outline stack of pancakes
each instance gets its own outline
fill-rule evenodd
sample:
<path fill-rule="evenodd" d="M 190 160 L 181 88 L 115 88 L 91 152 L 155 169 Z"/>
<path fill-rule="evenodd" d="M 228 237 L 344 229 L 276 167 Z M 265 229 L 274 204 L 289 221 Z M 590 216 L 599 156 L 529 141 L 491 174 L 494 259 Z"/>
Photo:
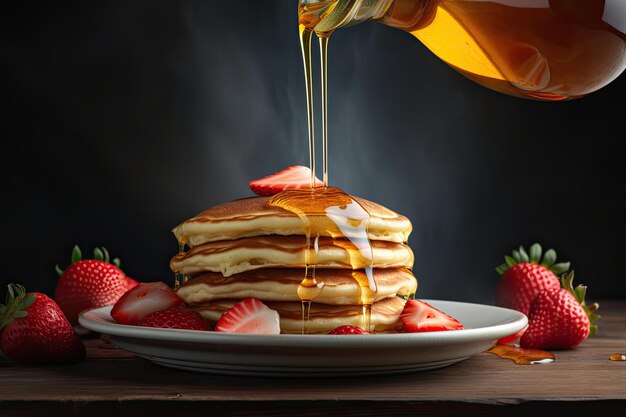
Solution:
<path fill-rule="evenodd" d="M 303 222 L 296 214 L 278 207 L 268 206 L 269 197 L 253 197 L 233 201 L 213 207 L 178 225 L 173 231 L 179 242 L 190 249 L 173 257 L 170 264 L 173 271 L 189 278 L 178 290 L 178 294 L 189 307 L 197 311 L 210 321 L 214 322 L 238 301 L 248 297 L 256 297 L 279 313 L 282 333 L 301 333 L 303 328 L 302 303 L 297 291 L 305 275 L 307 241 Z M 401 329 L 399 318 L 407 298 L 416 292 L 417 282 L 411 271 L 413 264 L 413 254 L 406 242 L 412 226 L 408 219 L 378 204 L 356 197 L 352 197 L 371 215 L 367 227 L 367 235 L 371 243 L 373 275 L 376 286 L 375 298 L 371 310 L 370 330 L 378 332 L 389 332 Z M 310 333 L 325 333 L 341 325 L 363 326 L 360 285 L 353 277 L 352 265 L 346 238 L 319 237 L 315 273 L 315 278 L 322 291 L 312 300 L 307 328 Z"/>

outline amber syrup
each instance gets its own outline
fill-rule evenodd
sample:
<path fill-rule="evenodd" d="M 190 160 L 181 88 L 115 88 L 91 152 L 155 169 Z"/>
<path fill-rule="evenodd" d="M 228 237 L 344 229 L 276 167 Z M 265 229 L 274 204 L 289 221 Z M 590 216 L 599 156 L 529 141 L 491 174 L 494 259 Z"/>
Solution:
<path fill-rule="evenodd" d="M 305 226 L 306 232 L 305 272 L 304 277 L 297 290 L 297 292 L 302 304 L 302 334 L 308 334 L 309 330 L 311 303 L 321 293 L 324 283 L 322 282 L 318 283 L 315 276 L 316 270 L 317 257 L 319 253 L 319 234 L 316 234 L 311 247 L 311 234 L 310 227 Z M 308 223 L 307 217 L 301 217 L 304 224 Z"/>
<path fill-rule="evenodd" d="M 614 361 L 626 361 L 626 355 L 624 354 L 618 353 L 614 353 L 609 356 L 609 360 Z"/>
<path fill-rule="evenodd" d="M 555 356 L 549 352 L 537 349 L 522 348 L 514 345 L 504 344 L 497 344 L 490 349 L 486 351 L 502 358 L 509 359 L 520 365 L 526 365 L 545 364 L 553 362 L 555 360 Z"/>
<path fill-rule="evenodd" d="M 376 11 L 368 18 L 410 33 L 447 64 L 475 82 L 494 90 L 517 96 L 553 101 L 563 100 L 580 97 L 601 88 L 619 76 L 626 66 L 626 25 L 624 21 L 626 2 L 617 0 L 610 3 L 606 0 L 547 0 L 539 2 L 535 0 L 484 1 L 479 0 L 388 0 L 379 2 Z M 298 22 L 309 30 L 333 30 L 363 18 L 360 13 L 352 14 L 365 4 L 355 0 L 312 1 L 310 6 L 300 6 Z"/>
<path fill-rule="evenodd" d="M 305 264 L 305 275 L 297 291 L 302 304 L 303 333 L 308 333 L 311 303 L 322 291 L 324 283 L 318 283 L 315 278 L 315 272 L 320 236 L 327 236 L 333 239 L 333 244 L 340 246 L 348 252 L 353 276 L 360 288 L 360 301 L 363 308 L 363 328 L 369 332 L 370 326 L 371 306 L 375 298 L 376 290 L 372 267 L 373 261 L 372 248 L 367 233 L 367 227 L 370 217 L 369 213 L 349 195 L 334 186 L 310 189 L 288 189 L 277 194 L 269 200 L 268 205 L 285 209 L 298 215 L 302 222 L 306 237 Z"/>
<path fill-rule="evenodd" d="M 178 289 L 179 288 L 181 284 L 185 283 L 188 279 L 179 271 L 174 271 L 174 289 Z M 179 242 L 179 248 L 178 253 L 181 254 L 185 253 L 186 245 L 184 242 Z"/>
<path fill-rule="evenodd" d="M 334 239 L 334 244 L 342 246 L 348 253 L 353 271 L 352 275 L 360 289 L 360 302 L 363 307 L 363 329 L 370 331 L 371 306 L 375 300 L 376 286 L 374 279 L 372 248 L 367 235 L 367 227 L 370 217 L 369 213 L 350 196 L 337 188 L 328 186 L 328 127 L 327 94 L 328 41 L 332 32 L 315 33 L 319 39 L 321 71 L 321 108 L 323 188 L 315 188 L 315 146 L 312 63 L 311 45 L 315 26 L 332 8 L 327 7 L 331 2 L 322 1 L 308 5 L 301 2 L 299 8 L 299 34 L 304 68 L 307 108 L 309 155 L 311 174 L 310 189 L 285 190 L 270 199 L 268 205 L 282 208 L 298 215 L 302 222 L 306 238 L 305 261 L 305 274 L 297 292 L 302 304 L 303 334 L 308 333 L 309 329 L 311 303 L 322 291 L 323 283 L 316 280 L 315 276 L 320 236 L 328 236 Z"/>

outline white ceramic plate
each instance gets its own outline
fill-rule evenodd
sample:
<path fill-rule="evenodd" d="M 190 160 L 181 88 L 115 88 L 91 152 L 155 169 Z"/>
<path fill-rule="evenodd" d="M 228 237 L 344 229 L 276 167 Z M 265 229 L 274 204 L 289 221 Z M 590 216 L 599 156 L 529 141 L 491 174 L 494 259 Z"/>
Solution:
<path fill-rule="evenodd" d="M 114 344 L 160 365 L 186 370 L 221 374 L 298 377 L 379 374 L 411 372 L 439 368 L 464 360 L 491 347 L 497 339 L 517 332 L 527 325 L 527 317 L 516 311 L 487 305 L 435 300 L 423 300 L 454 317 L 464 325 L 464 330 L 418 333 L 361 335 L 256 335 L 140 327 L 116 324 L 110 315 L 111 306 L 83 312 L 79 318 L 80 324 L 90 330 L 108 335 Z"/>

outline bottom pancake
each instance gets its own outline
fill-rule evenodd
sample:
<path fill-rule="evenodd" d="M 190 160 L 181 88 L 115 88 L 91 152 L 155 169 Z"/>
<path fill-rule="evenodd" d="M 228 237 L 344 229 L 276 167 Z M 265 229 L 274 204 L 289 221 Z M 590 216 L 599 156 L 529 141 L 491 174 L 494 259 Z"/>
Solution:
<path fill-rule="evenodd" d="M 340 326 L 347 325 L 363 327 L 363 308 L 359 305 L 331 305 L 312 303 L 310 313 L 309 326 L 309 333 L 326 333 Z M 374 303 L 371 309 L 370 330 L 376 332 L 397 332 L 402 330 L 402 325 L 399 319 L 406 301 L 399 297 L 391 297 Z M 281 332 L 285 334 L 301 334 L 303 326 L 302 315 L 302 302 L 263 302 L 270 308 L 277 311 L 280 316 L 280 322 Z M 198 312 L 209 321 L 216 322 L 222 314 L 239 301 L 235 300 L 220 300 L 200 304 L 190 305 L 189 308 Z"/>

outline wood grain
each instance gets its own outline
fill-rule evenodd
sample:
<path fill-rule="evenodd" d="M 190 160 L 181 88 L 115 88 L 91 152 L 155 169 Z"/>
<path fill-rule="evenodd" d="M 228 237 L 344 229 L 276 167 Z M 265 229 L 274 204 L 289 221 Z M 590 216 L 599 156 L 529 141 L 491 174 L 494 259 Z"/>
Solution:
<path fill-rule="evenodd" d="M 20 416 L 57 413 L 61 415 L 99 415 L 100 411 L 122 415 L 137 415 L 138 410 L 151 410 L 150 416 L 169 415 L 175 410 L 185 410 L 186 415 L 202 412 L 219 411 L 221 415 L 264 415 L 270 413 L 289 415 L 453 415 L 458 411 L 466 415 L 495 415 L 506 410 L 507 415 L 554 407 L 582 416 L 603 409 L 602 415 L 626 415 L 626 362 L 609 361 L 609 355 L 617 352 L 626 353 L 626 302 L 601 302 L 600 333 L 572 350 L 553 352 L 557 360 L 551 364 L 522 366 L 488 353 L 483 353 L 446 368 L 407 375 L 326 379 L 322 378 L 292 379 L 217 376 L 179 371 L 158 366 L 118 349 L 112 348 L 99 339 L 86 340 L 88 347 L 88 359 L 77 365 L 25 367 L 6 362 L 0 363 L 0 416 Z"/>

